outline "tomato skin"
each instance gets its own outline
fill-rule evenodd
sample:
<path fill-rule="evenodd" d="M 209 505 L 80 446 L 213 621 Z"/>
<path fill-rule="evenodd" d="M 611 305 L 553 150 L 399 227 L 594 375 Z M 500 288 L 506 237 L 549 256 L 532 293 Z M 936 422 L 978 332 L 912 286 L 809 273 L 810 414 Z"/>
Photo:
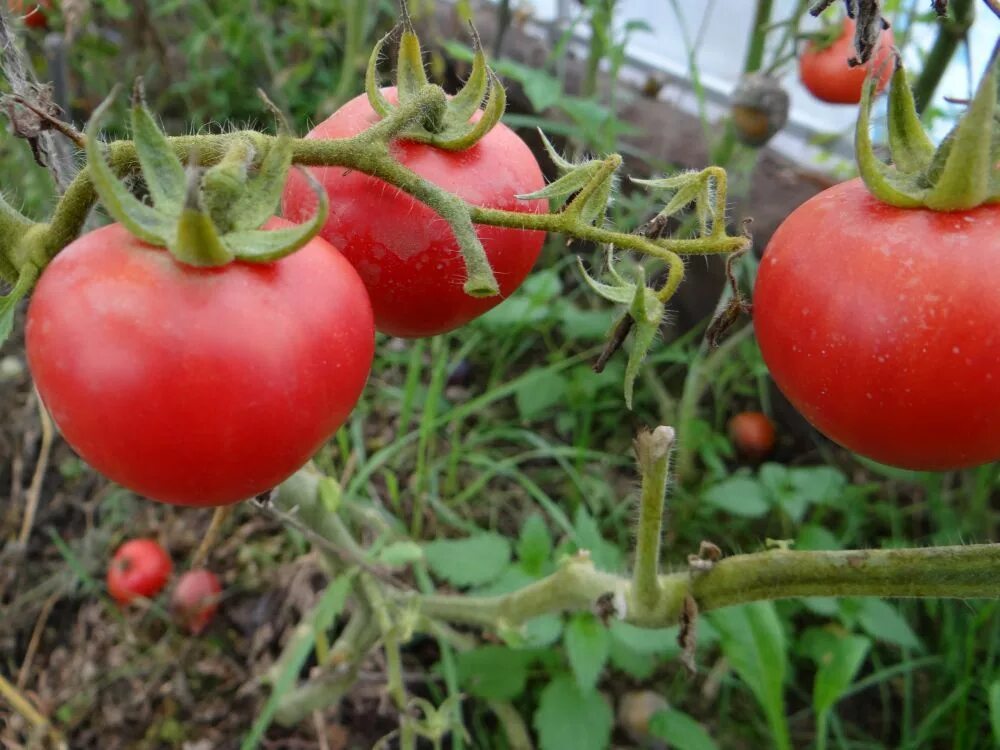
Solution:
<path fill-rule="evenodd" d="M 217 576 L 207 569 L 194 569 L 186 572 L 180 577 L 172 593 L 171 602 L 173 612 L 182 626 L 194 635 L 199 634 L 213 620 L 218 608 L 218 603 L 222 588 Z"/>
<path fill-rule="evenodd" d="M 796 209 L 777 230 L 764 253 L 754 290 L 754 326 L 763 356 L 778 386 L 812 425 L 841 445 L 882 463 L 916 470 L 941 470 L 973 466 L 1000 458 L 1000 297 L 996 292 L 1000 284 L 1000 205 L 984 206 L 968 211 L 941 213 L 923 209 L 899 209 L 877 201 L 857 178 L 828 189 Z"/>
<path fill-rule="evenodd" d="M 8 8 L 12 14 L 21 16 L 24 23 L 27 27 L 37 29 L 47 29 L 48 21 L 45 10 L 51 9 L 51 0 L 40 0 L 36 3 L 29 0 L 8 0 Z"/>
<path fill-rule="evenodd" d="M 769 418 L 761 412 L 751 411 L 736 413 L 728 422 L 728 431 L 730 438 L 739 454 L 751 460 L 758 461 L 764 458 L 772 452 L 775 442 L 775 427 Z"/>
<path fill-rule="evenodd" d="M 819 50 L 814 43 L 808 42 L 799 58 L 799 72 L 802 83 L 816 98 L 828 103 L 843 104 L 855 104 L 860 103 L 864 82 L 869 69 L 872 65 L 879 76 L 877 87 L 878 94 L 884 90 L 892 77 L 893 65 L 887 61 L 891 58 L 894 39 L 891 28 L 883 31 L 877 47 L 869 62 L 852 68 L 846 61 L 856 55 L 853 39 L 855 30 L 855 21 L 845 18 L 842 34 L 828 47 Z"/>
<path fill-rule="evenodd" d="M 273 488 L 304 464 L 346 419 L 362 392 L 374 354 L 374 328 L 368 295 L 352 266 L 321 238 L 278 262 L 261 265 L 234 263 L 221 268 L 195 268 L 176 261 L 165 250 L 145 244 L 116 224 L 84 235 L 64 249 L 44 271 L 29 306 L 26 328 L 27 359 L 40 395 L 69 444 L 99 472 L 139 494 L 177 505 L 214 506 L 236 502 Z M 272 220 L 270 228 L 288 225 L 282 220 Z"/>
<path fill-rule="evenodd" d="M 168 554 L 159 543 L 152 539 L 141 538 L 127 541 L 116 550 L 109 565 L 107 576 L 107 585 L 109 593 L 119 604 L 127 604 L 138 597 L 153 598 L 163 589 L 172 571 L 172 562 Z"/>
<path fill-rule="evenodd" d="M 462 290 L 467 271 L 449 226 L 427 206 L 375 178 L 338 168 L 311 168 L 312 173 L 324 186 L 330 198 L 330 214 L 321 235 L 339 248 L 356 267 L 370 293 L 378 330 L 398 337 L 425 337 L 456 329 L 500 303 L 518 287 L 533 267 L 544 241 L 544 232 L 482 226 L 476 228 L 501 290 L 500 295 L 487 298 L 471 298 Z M 450 152 L 416 142 L 396 141 L 391 146 L 395 158 L 418 175 L 477 206 L 537 213 L 547 210 L 547 200 L 523 201 L 515 197 L 544 187 L 544 177 L 529 147 L 501 122 L 473 147 L 461 152 Z M 380 120 L 363 94 L 350 101 L 305 137 L 311 139 L 351 137 Z M 284 215 L 298 222 L 315 211 L 316 199 L 304 176 L 292 171 L 284 193 Z M 382 89 L 390 101 L 396 101 L 395 88 Z"/>

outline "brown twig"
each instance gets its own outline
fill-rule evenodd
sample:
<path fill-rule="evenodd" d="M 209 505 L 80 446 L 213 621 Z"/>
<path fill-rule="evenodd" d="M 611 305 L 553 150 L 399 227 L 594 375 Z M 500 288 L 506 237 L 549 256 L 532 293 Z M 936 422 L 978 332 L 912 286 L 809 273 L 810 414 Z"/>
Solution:
<path fill-rule="evenodd" d="M 27 502 L 18 541 L 19 545 L 23 548 L 29 539 L 34 522 L 47 469 L 54 436 L 54 428 L 50 417 L 40 397 L 36 391 L 35 396 L 41 428 L 41 441 L 37 460 L 31 483 L 27 495 Z"/>
<path fill-rule="evenodd" d="M 215 509 L 208 529 L 202 541 L 193 556 L 190 565 L 191 569 L 196 569 L 201 567 L 204 563 L 217 540 L 222 526 L 231 514 L 235 505 L 220 506 Z"/>
<path fill-rule="evenodd" d="M 62 596 L 61 592 L 55 592 L 44 603 L 37 619 L 25 656 L 18 674 L 17 688 L 22 691 L 26 684 L 34 657 L 37 651 L 46 624 L 54 606 Z"/>
<path fill-rule="evenodd" d="M 59 119 L 49 112 L 39 107 L 30 100 L 20 95 L 11 95 L 7 99 L 21 105 L 46 122 L 52 129 L 57 131 L 73 142 L 80 149 L 85 148 L 86 143 L 84 135 L 71 124 Z"/>

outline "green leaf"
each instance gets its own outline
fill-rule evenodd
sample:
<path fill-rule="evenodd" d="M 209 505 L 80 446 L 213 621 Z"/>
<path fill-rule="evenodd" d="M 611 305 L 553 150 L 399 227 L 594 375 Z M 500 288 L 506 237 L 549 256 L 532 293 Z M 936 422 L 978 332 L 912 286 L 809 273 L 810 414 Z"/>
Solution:
<path fill-rule="evenodd" d="M 459 680 L 464 690 L 477 697 L 488 700 L 512 700 L 523 692 L 528 676 L 527 668 L 533 656 L 525 652 L 498 645 L 488 645 L 468 651 L 457 653 L 456 662 Z"/>
<path fill-rule="evenodd" d="M 509 541 L 503 536 L 493 533 L 486 533 L 459 540 L 437 540 L 424 545 L 424 554 L 431 571 L 441 578 L 456 586 L 472 586 L 484 584 L 496 579 L 506 568 L 511 558 L 511 547 Z"/>
<path fill-rule="evenodd" d="M 557 642 L 563 633 L 563 621 L 559 615 L 549 614 L 534 618 L 525 623 L 521 628 L 515 629 L 510 628 L 502 631 L 500 635 L 511 647 L 521 649 L 530 649 L 545 648 L 551 646 Z"/>
<path fill-rule="evenodd" d="M 813 698 L 814 709 L 818 715 L 828 712 L 843 695 L 853 682 L 858 671 L 866 658 L 872 642 L 863 636 L 847 636 L 834 641 L 831 648 L 820 655 L 814 683 Z"/>
<path fill-rule="evenodd" d="M 785 710 L 783 687 L 787 669 L 787 646 L 785 636 L 773 602 L 757 602 L 752 604 L 723 609 L 710 614 L 709 619 L 721 634 L 723 652 L 741 679 L 748 685 L 763 709 L 777 749 L 790 750 L 791 746 Z"/>
<path fill-rule="evenodd" d="M 138 78 L 134 89 L 131 115 L 134 143 L 145 181 L 154 205 L 157 209 L 171 213 L 179 213 L 184 200 L 186 185 L 186 179 L 184 167 L 174 153 L 166 137 L 153 118 L 145 103 L 141 79 Z"/>
<path fill-rule="evenodd" d="M 389 544 L 380 551 L 377 558 L 379 562 L 392 567 L 403 567 L 423 559 L 424 552 L 420 545 L 411 541 L 402 541 Z"/>
<path fill-rule="evenodd" d="M 650 721 L 649 731 L 655 737 L 663 740 L 676 750 L 717 750 L 718 746 L 705 729 L 694 718 L 683 712 L 673 709 L 669 709 L 655 713 Z"/>
<path fill-rule="evenodd" d="M 533 722 L 538 735 L 541 750 L 608 750 L 613 724 L 613 712 L 599 693 L 595 691 L 581 691 L 571 677 L 564 675 L 553 679 L 542 691 Z"/>
<path fill-rule="evenodd" d="M 548 371 L 543 371 L 529 382 L 523 384 L 515 390 L 514 396 L 519 415 L 522 420 L 531 421 L 544 415 L 551 409 L 564 401 L 568 388 L 568 380 L 561 374 Z"/>
<path fill-rule="evenodd" d="M 599 569 L 609 572 L 618 572 L 621 566 L 622 558 L 621 552 L 616 546 L 605 540 L 601 534 L 596 522 L 584 506 L 579 505 L 574 518 L 574 526 L 576 533 L 576 540 L 580 548 L 588 550 L 595 565 Z"/>
<path fill-rule="evenodd" d="M 921 650 L 922 644 L 906 620 L 895 607 L 883 600 L 874 598 L 867 598 L 860 601 L 860 608 L 858 614 L 858 621 L 863 630 L 877 640 L 910 649 Z"/>
<path fill-rule="evenodd" d="M 543 574 L 544 565 L 549 561 L 552 549 L 552 539 L 543 517 L 538 513 L 532 513 L 522 524 L 520 535 L 517 546 L 517 556 L 523 569 L 531 575 L 539 576 Z"/>
<path fill-rule="evenodd" d="M 710 488 L 704 493 L 703 497 L 706 502 L 733 515 L 750 518 L 763 517 L 769 510 L 765 492 L 761 484 L 752 478 L 736 476 L 726 479 Z"/>
<path fill-rule="evenodd" d="M 652 629 L 638 627 L 615 619 L 610 626 L 610 642 L 609 659 L 612 664 L 637 679 L 646 679 L 651 676 L 659 664 L 674 657 L 681 651 L 677 642 L 678 628 Z"/>
<path fill-rule="evenodd" d="M 577 683 L 582 692 L 594 689 L 608 659 L 610 640 L 608 631 L 592 613 L 578 613 L 571 618 L 564 632 L 563 639 L 570 665 L 576 678 Z"/>
<path fill-rule="evenodd" d="M 804 526 L 800 529 L 796 539 L 796 549 L 803 550 L 837 550 L 842 549 L 842 545 L 834 534 L 824 527 L 812 524 Z"/>

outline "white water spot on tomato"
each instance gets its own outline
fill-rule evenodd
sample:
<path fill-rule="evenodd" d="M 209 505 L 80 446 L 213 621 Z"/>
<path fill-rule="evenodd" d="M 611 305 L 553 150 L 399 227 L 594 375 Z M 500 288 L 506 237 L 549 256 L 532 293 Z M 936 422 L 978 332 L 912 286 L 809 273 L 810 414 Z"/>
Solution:
<path fill-rule="evenodd" d="M 801 315 L 806 316 L 810 314 L 810 308 L 806 307 L 801 308 Z"/>
<path fill-rule="evenodd" d="M 958 346 L 954 346 L 952 350 L 954 354 L 958 354 L 960 353 L 960 349 Z"/>
<path fill-rule="evenodd" d="M 871 400 L 873 399 L 873 395 L 869 392 L 865 394 L 867 399 Z"/>

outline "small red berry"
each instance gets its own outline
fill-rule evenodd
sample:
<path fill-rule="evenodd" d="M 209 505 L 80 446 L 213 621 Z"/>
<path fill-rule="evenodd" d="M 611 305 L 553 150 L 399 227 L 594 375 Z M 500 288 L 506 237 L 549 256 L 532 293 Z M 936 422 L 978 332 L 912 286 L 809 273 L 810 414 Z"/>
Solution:
<path fill-rule="evenodd" d="M 196 636 L 210 623 L 216 613 L 221 592 L 221 585 L 217 576 L 210 571 L 203 569 L 194 569 L 186 572 L 181 576 L 174 589 L 171 599 L 173 612 L 183 627 Z"/>
<path fill-rule="evenodd" d="M 774 447 L 775 441 L 775 427 L 769 418 L 761 412 L 746 411 L 736 414 L 729 420 L 728 427 L 729 436 L 737 451 L 741 456 L 754 461 L 761 460 L 770 454 Z"/>
<path fill-rule="evenodd" d="M 39 2 L 34 2 L 23 0 L 8 0 L 8 8 L 12 14 L 21 16 L 24 23 L 28 28 L 43 29 L 47 28 L 48 19 L 44 11 L 51 8 L 51 3 L 47 0 L 42 0 Z"/>
<path fill-rule="evenodd" d="M 127 604 L 137 597 L 151 598 L 164 588 L 172 570 L 172 562 L 167 552 L 154 539 L 133 539 L 121 545 L 115 553 L 108 568 L 107 583 L 109 594 L 121 604 Z"/>

